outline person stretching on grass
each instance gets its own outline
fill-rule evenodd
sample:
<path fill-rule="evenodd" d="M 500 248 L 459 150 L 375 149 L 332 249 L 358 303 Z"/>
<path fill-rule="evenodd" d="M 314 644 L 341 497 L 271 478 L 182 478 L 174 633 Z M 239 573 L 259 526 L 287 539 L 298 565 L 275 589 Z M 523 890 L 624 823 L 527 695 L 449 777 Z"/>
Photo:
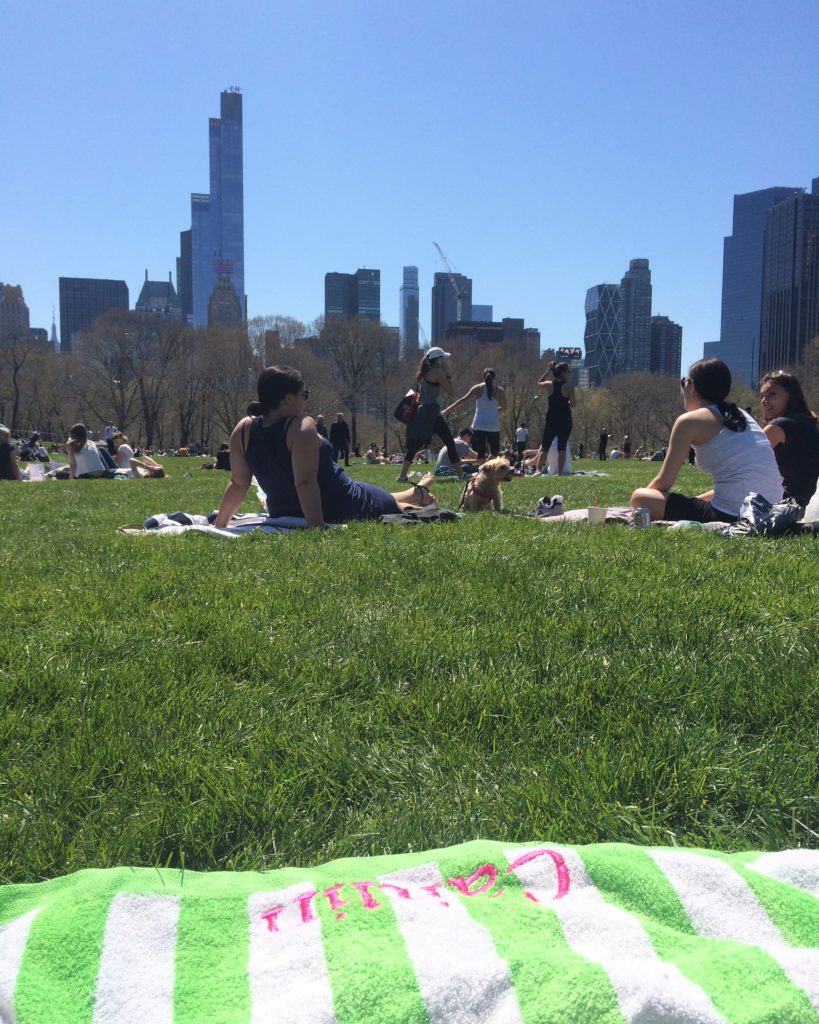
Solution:
<path fill-rule="evenodd" d="M 268 513 L 272 517 L 304 517 L 311 528 L 352 520 L 375 519 L 384 514 L 395 514 L 408 508 L 429 505 L 435 501 L 427 486 L 432 479 L 431 475 L 407 490 L 394 495 L 374 485 L 352 480 L 334 460 L 331 442 L 318 434 L 314 420 L 304 413 L 309 394 L 299 370 L 276 364 L 263 370 L 257 382 L 258 400 L 248 405 L 248 415 L 237 423 L 230 440 L 231 480 L 224 493 L 215 525 L 225 528 L 242 503 L 254 474 L 267 496 Z"/>
<path fill-rule="evenodd" d="M 731 374 L 726 364 L 718 359 L 704 359 L 693 364 L 680 382 L 685 411 L 674 423 L 667 452 L 660 471 L 647 487 L 636 490 L 631 497 L 631 508 L 647 508 L 653 520 L 691 520 L 699 522 L 735 522 L 739 516 L 740 504 L 749 493 L 756 492 L 772 503 L 782 500 L 782 487 L 773 450 L 767 438 L 755 420 L 733 403 L 726 401 L 731 388 Z M 695 449 L 697 466 L 713 478 L 715 488 L 697 497 L 689 497 L 670 491 L 688 455 L 689 445 Z"/>

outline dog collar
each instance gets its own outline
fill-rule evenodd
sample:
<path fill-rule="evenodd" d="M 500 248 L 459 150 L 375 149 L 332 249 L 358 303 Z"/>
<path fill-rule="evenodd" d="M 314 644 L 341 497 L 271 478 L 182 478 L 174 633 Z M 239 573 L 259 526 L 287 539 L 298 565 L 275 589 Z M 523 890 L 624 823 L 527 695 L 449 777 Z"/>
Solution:
<path fill-rule="evenodd" d="M 475 485 L 475 481 L 470 481 L 469 488 L 469 492 L 475 494 L 480 497 L 486 499 L 491 500 L 494 498 L 494 494 L 480 491 Z"/>

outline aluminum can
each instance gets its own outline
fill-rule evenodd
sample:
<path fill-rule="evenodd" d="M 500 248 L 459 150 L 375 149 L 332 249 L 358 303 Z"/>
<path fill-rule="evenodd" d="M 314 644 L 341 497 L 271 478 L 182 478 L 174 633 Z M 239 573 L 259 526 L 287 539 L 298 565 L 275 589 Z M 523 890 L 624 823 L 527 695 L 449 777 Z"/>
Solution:
<path fill-rule="evenodd" d="M 645 529 L 649 527 L 651 523 L 651 518 L 650 511 L 645 508 L 638 508 L 634 510 L 633 517 L 633 525 L 639 529 Z"/>

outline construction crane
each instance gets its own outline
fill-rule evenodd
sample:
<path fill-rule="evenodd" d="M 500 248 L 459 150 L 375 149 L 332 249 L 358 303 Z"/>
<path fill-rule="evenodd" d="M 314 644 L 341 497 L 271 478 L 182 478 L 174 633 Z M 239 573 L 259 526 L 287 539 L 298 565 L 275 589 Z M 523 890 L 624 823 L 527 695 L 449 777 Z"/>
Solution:
<path fill-rule="evenodd" d="M 451 267 L 443 251 L 437 242 L 433 242 L 436 249 L 446 270 L 456 298 L 456 320 L 460 323 L 462 311 L 462 300 L 466 297 L 467 291 L 459 284 Z"/>

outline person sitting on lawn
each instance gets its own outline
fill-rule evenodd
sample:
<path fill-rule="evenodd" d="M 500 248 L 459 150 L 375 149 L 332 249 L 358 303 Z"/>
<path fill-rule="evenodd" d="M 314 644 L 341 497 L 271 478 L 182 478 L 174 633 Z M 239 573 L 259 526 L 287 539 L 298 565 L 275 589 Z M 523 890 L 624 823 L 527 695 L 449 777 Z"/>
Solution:
<path fill-rule="evenodd" d="M 766 423 L 764 431 L 770 442 L 782 477 L 785 495 L 794 498 L 802 507 L 806 506 L 816 491 L 819 474 L 819 425 L 816 414 L 809 408 L 798 379 L 792 374 L 782 371 L 776 371 L 763 376 L 760 383 L 760 397 Z"/>
<path fill-rule="evenodd" d="M 382 456 L 378 445 L 373 441 L 366 453 L 365 459 L 367 464 L 371 465 L 380 464 L 384 464 L 387 460 Z"/>
<path fill-rule="evenodd" d="M 772 503 L 782 499 L 782 487 L 773 451 L 763 431 L 753 418 L 727 399 L 732 384 L 729 367 L 719 359 L 703 359 L 693 364 L 680 382 L 685 411 L 674 423 L 667 452 L 661 468 L 648 487 L 635 490 L 631 497 L 631 508 L 647 507 L 653 520 L 691 520 L 703 523 L 719 521 L 731 523 L 737 520 L 741 503 L 749 493 L 756 492 Z M 688 455 L 689 444 L 695 449 L 697 466 L 713 478 L 713 489 L 696 497 L 689 497 L 670 491 Z"/>
<path fill-rule="evenodd" d="M 114 455 L 114 459 L 117 469 L 129 469 L 131 459 L 135 454 L 133 449 L 128 442 L 127 438 L 120 430 L 113 434 L 112 440 L 115 450 Z"/>
<path fill-rule="evenodd" d="M 473 464 L 478 458 L 478 453 L 471 447 L 473 432 L 471 428 L 467 427 L 459 431 L 458 437 L 454 439 L 454 444 L 463 469 L 468 472 L 473 472 L 476 468 Z M 448 450 L 444 445 L 438 455 L 436 465 L 436 474 L 445 475 L 456 475 Z M 464 466 L 464 460 L 468 462 Z"/>
<path fill-rule="evenodd" d="M 88 433 L 84 424 L 78 423 L 72 426 L 69 431 L 69 437 L 66 443 L 66 450 L 69 456 L 69 479 L 77 479 L 101 478 L 106 475 L 107 470 L 97 445 L 88 438 Z"/>
<path fill-rule="evenodd" d="M 221 442 L 219 450 L 216 454 L 212 463 L 206 463 L 201 465 L 200 469 L 205 470 L 223 470 L 230 471 L 230 464 L 229 445 Z"/>
<path fill-rule="evenodd" d="M 18 463 L 16 447 L 11 444 L 11 433 L 7 427 L 3 426 L 0 429 L 0 480 L 18 481 L 22 483 L 22 477 Z"/>
<path fill-rule="evenodd" d="M 432 475 L 406 490 L 394 495 L 374 485 L 352 480 L 334 460 L 332 443 L 318 434 L 314 420 L 304 412 L 309 394 L 299 371 L 289 366 L 275 365 L 262 370 L 257 383 L 258 401 L 248 405 L 248 415 L 237 423 L 230 440 L 231 480 L 224 493 L 215 523 L 216 527 L 226 527 L 242 503 L 254 475 L 267 496 L 268 513 L 272 517 L 304 517 L 310 529 L 351 520 L 376 519 L 385 514 L 395 514 L 411 507 L 425 506 L 435 502 L 427 487 Z"/>

